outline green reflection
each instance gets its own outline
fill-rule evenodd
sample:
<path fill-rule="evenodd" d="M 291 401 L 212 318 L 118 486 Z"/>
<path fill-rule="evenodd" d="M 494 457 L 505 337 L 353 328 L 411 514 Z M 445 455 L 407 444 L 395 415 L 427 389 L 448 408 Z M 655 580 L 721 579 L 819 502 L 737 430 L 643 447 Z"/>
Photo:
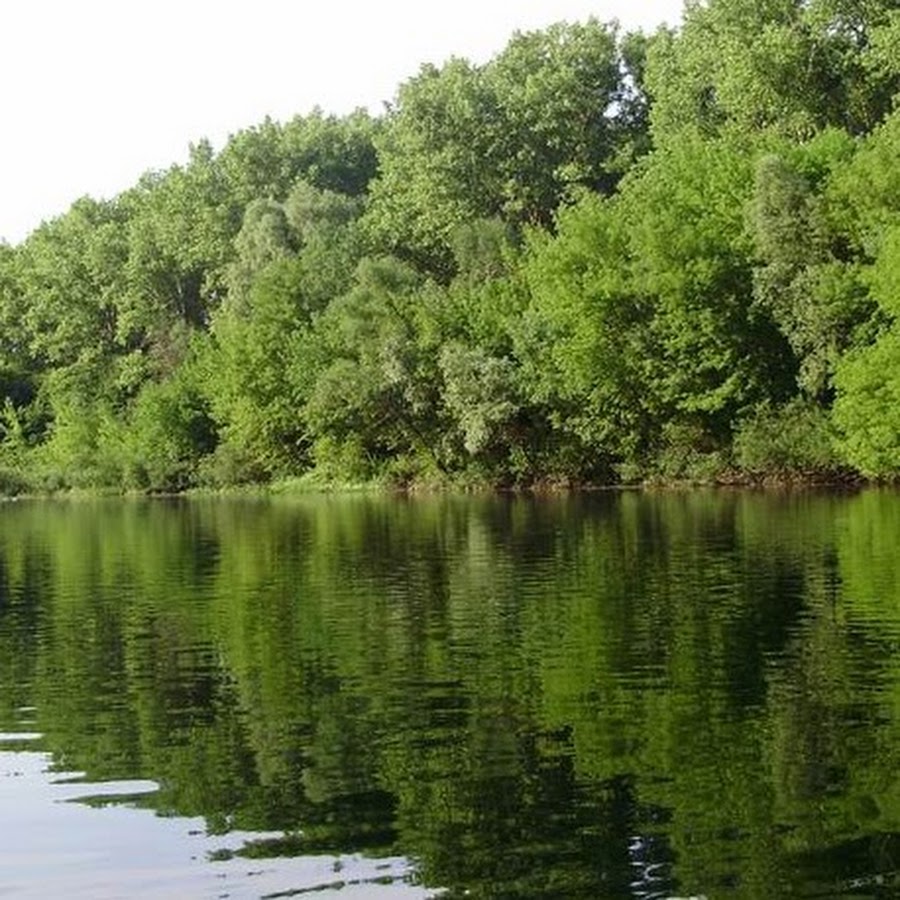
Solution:
<path fill-rule="evenodd" d="M 203 815 L 211 833 L 236 829 L 284 833 L 246 845 L 246 856 L 358 851 L 412 856 L 423 884 L 446 887 L 450 896 L 531 897 L 663 896 L 675 893 L 741 897 L 846 890 L 871 897 L 897 883 L 900 824 L 900 705 L 900 498 L 890 491 L 854 495 L 733 493 L 605 494 L 550 498 L 306 497 L 294 500 L 184 501 L 17 504 L 0 509 L 0 726 L 11 731 L 29 706 L 59 767 L 85 771 L 89 779 L 153 778 L 161 791 L 140 801 L 164 814 Z"/>

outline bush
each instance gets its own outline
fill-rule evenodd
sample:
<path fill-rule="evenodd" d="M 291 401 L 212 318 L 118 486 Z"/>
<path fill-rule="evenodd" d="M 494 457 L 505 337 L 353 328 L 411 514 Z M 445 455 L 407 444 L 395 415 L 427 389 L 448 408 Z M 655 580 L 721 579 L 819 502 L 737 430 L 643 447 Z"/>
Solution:
<path fill-rule="evenodd" d="M 29 492 L 32 488 L 32 486 L 26 477 L 18 471 L 4 466 L 0 466 L 0 497 L 12 497 Z"/>
<path fill-rule="evenodd" d="M 207 401 L 189 381 L 176 375 L 167 381 L 145 385 L 136 401 L 131 414 L 128 441 L 127 479 L 131 486 L 150 491 L 178 491 L 197 484 L 199 459 L 215 450 L 216 438 L 215 426 L 209 413 Z"/>
<path fill-rule="evenodd" d="M 737 465 L 746 472 L 755 475 L 774 477 L 820 475 L 837 473 L 841 468 L 836 449 L 836 436 L 829 412 L 811 401 L 796 398 L 781 407 L 763 405 L 739 424 L 734 437 L 734 454 Z"/>
<path fill-rule="evenodd" d="M 663 426 L 659 445 L 647 466 L 643 466 L 638 462 L 631 462 L 620 466 L 620 475 L 624 481 L 645 480 L 704 482 L 716 481 L 729 467 L 728 452 L 718 444 L 701 425 L 695 423 L 671 422 Z"/>
<path fill-rule="evenodd" d="M 900 328 L 896 325 L 872 345 L 849 354 L 841 361 L 835 379 L 837 394 L 834 411 L 835 422 L 840 431 L 839 450 L 846 461 L 868 477 L 895 478 L 900 474 Z"/>

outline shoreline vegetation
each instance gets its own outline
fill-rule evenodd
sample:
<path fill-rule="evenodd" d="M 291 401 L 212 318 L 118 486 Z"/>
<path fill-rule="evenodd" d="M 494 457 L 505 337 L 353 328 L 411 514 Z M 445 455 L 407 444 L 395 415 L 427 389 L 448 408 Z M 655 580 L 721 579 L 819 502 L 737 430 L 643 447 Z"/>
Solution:
<path fill-rule="evenodd" d="M 867 488 L 897 486 L 897 479 L 869 479 L 852 472 L 842 474 L 806 472 L 752 474 L 739 472 L 721 475 L 713 479 L 680 478 L 676 479 L 649 479 L 631 482 L 586 482 L 536 481 L 525 484 L 504 484 L 466 479 L 421 480 L 403 484 L 385 479 L 362 481 L 324 480 L 311 471 L 303 475 L 268 481 L 217 485 L 196 485 L 176 490 L 153 490 L 107 485 L 99 487 L 69 487 L 47 491 L 28 491 L 0 492 L 0 502 L 40 500 L 167 499 L 298 497 L 314 495 L 353 494 L 415 496 L 501 494 L 542 497 L 611 492 L 675 492 L 700 489 L 721 491 L 738 490 L 775 492 L 842 491 L 857 491 Z"/>
<path fill-rule="evenodd" d="M 895 482 L 900 474 L 900 17 L 894 2 L 710 0 L 687 7 L 681 28 L 642 35 L 594 20 L 514 35 L 504 50 L 482 66 L 455 57 L 404 82 L 382 116 L 311 114 L 283 123 L 268 120 L 233 135 L 218 152 L 201 140 L 185 165 L 149 173 L 113 200 L 82 199 L 16 246 L 0 245 L 0 496 L 260 490 L 275 492 L 358 488 L 555 490 L 576 487 L 695 484 L 796 486 Z"/>

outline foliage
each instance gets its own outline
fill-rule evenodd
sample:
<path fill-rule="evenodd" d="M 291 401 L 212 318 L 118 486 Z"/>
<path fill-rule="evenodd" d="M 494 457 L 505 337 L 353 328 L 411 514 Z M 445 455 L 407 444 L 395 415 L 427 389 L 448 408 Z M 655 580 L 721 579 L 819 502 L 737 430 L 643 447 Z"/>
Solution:
<path fill-rule="evenodd" d="M 749 201 L 749 165 L 745 151 L 724 141 L 703 141 L 687 135 L 654 154 L 627 177 L 617 197 L 607 201 L 590 197 L 560 215 L 556 239 L 535 242 L 528 269 L 534 300 L 526 324 L 533 395 L 553 407 L 559 425 L 633 470 L 651 462 L 677 434 L 692 434 L 695 449 L 703 453 L 728 445 L 731 421 L 744 408 L 765 397 L 784 394 L 791 366 L 781 337 L 767 320 L 755 315 L 751 305 L 751 245 L 745 232 L 743 209 Z"/>
<path fill-rule="evenodd" d="M 284 204 L 258 200 L 249 206 L 235 244 L 237 258 L 228 271 L 228 298 L 214 318 L 211 331 L 214 340 L 206 359 L 206 391 L 213 415 L 220 424 L 223 441 L 217 452 L 219 476 L 215 480 L 248 480 L 288 474 L 305 464 L 309 441 L 303 411 L 321 355 L 313 329 L 314 320 L 327 304 L 348 289 L 360 251 L 354 228 L 360 205 L 352 198 L 299 181 Z"/>
<path fill-rule="evenodd" d="M 258 198 L 283 202 L 299 179 L 305 179 L 316 187 L 353 196 L 363 196 L 378 167 L 374 141 L 380 123 L 361 110 L 343 118 L 324 114 L 320 109 L 305 116 L 298 116 L 283 124 L 267 119 L 258 126 L 245 129 L 232 136 L 217 159 L 217 166 L 222 172 L 229 186 L 229 192 L 243 209 Z"/>
<path fill-rule="evenodd" d="M 782 152 L 761 157 L 756 167 L 753 200 L 749 211 L 757 261 L 753 287 L 755 307 L 769 315 L 788 342 L 798 363 L 797 384 L 805 395 L 823 401 L 827 400 L 834 370 L 842 353 L 859 339 L 857 332 L 871 320 L 875 308 L 860 276 L 859 265 L 847 257 L 843 239 L 843 228 L 834 221 L 833 202 L 822 189 L 830 176 L 852 160 L 854 145 L 844 131 L 827 130 L 801 147 L 784 146 Z"/>
<path fill-rule="evenodd" d="M 28 484 L 177 490 L 200 482 L 223 485 L 313 473 L 340 480 L 375 478 L 527 485 L 651 478 L 730 478 L 776 472 L 836 475 L 839 463 L 874 477 L 896 475 L 892 381 L 900 297 L 900 140 L 899 12 L 887 1 L 712 0 L 688 4 L 680 29 L 628 34 L 594 20 L 515 35 L 497 56 L 480 64 L 459 58 L 421 68 L 380 116 L 313 113 L 282 123 L 269 120 L 234 134 L 218 152 L 205 140 L 192 147 L 187 163 L 144 175 L 135 186 L 106 202 L 83 198 L 16 247 L 0 246 L 0 464 Z"/>
<path fill-rule="evenodd" d="M 408 459 L 416 467 L 440 469 L 442 464 L 440 422 L 436 387 L 437 362 L 428 326 L 432 313 L 431 304 L 420 293 L 421 279 L 411 268 L 392 258 L 367 258 L 360 264 L 352 291 L 334 301 L 320 320 L 318 334 L 325 344 L 328 361 L 316 380 L 305 408 L 311 432 L 316 436 L 316 459 L 327 466 L 333 448 L 344 444 L 355 449 L 356 465 L 352 475 L 375 475 L 388 461 Z"/>
<path fill-rule="evenodd" d="M 515 35 L 503 52 L 482 67 L 457 58 L 438 68 L 429 65 L 402 86 L 377 143 L 380 166 L 367 219 L 372 234 L 381 246 L 444 276 L 453 268 L 449 246 L 454 229 L 473 219 L 500 216 L 513 223 L 549 223 L 557 206 L 577 188 L 608 191 L 615 182 L 612 161 L 630 135 L 609 111 L 624 94 L 614 30 L 593 20 L 581 25 L 557 25 L 543 31 Z"/>
<path fill-rule="evenodd" d="M 835 420 L 842 433 L 840 448 L 847 462 L 867 476 L 897 476 L 900 472 L 900 328 L 896 325 L 872 345 L 858 350 L 845 358 L 836 376 L 837 396 L 834 409 Z"/>
<path fill-rule="evenodd" d="M 707 3 L 687 4 L 682 30 L 662 36 L 650 46 L 646 82 L 654 103 L 651 115 L 657 143 L 688 127 L 710 136 L 725 128 L 753 131 L 771 128 L 792 139 L 801 140 L 830 125 L 858 134 L 869 132 L 890 110 L 893 96 L 900 88 L 900 75 L 895 64 L 887 64 L 885 49 L 896 35 L 896 12 L 891 0 L 869 0 L 859 3 L 842 0 L 813 0 L 804 4 L 789 0 L 711 0 Z"/>
<path fill-rule="evenodd" d="M 137 397 L 130 411 L 125 442 L 125 480 L 130 486 L 151 491 L 177 491 L 196 485 L 199 479 L 199 466 L 201 459 L 215 449 L 217 437 L 208 399 L 204 395 L 195 365 L 182 367 L 174 376 L 165 381 L 147 383 Z"/>
<path fill-rule="evenodd" d="M 826 475 L 833 473 L 840 468 L 836 445 L 836 431 L 828 413 L 821 406 L 798 396 L 778 409 L 766 404 L 755 410 L 739 423 L 734 440 L 735 461 L 740 468 L 751 473 L 779 478 L 800 477 L 807 474 Z"/>

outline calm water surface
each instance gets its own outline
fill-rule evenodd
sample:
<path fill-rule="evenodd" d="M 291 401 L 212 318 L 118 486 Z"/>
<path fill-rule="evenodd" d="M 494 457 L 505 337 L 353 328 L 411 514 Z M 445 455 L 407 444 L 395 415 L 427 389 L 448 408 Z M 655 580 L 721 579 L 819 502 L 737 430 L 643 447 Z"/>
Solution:
<path fill-rule="evenodd" d="M 0 897 L 234 897 L 448 898 L 893 897 L 900 895 L 900 494 L 875 490 L 857 494 L 607 494 L 560 498 L 314 498 L 270 500 L 17 503 L 0 506 Z"/>

